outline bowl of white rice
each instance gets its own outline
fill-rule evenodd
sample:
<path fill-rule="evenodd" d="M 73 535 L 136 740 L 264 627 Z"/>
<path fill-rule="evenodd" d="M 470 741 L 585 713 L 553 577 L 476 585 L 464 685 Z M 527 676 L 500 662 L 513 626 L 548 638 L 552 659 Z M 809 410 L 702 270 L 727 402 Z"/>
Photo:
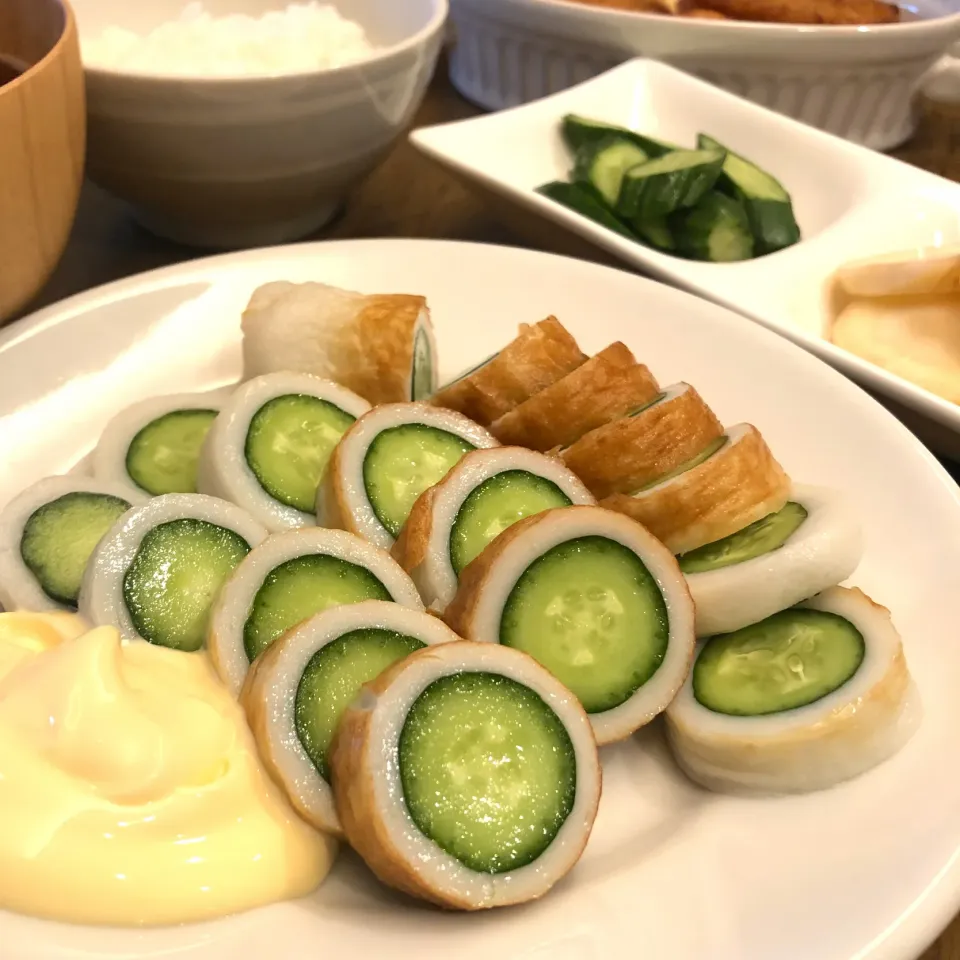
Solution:
<path fill-rule="evenodd" d="M 228 249 L 294 241 L 315 232 L 333 217 L 357 183 L 373 169 L 410 122 L 426 91 L 442 42 L 448 0 L 223 0 L 150 0 L 72 0 L 79 25 L 88 96 L 88 174 L 97 183 L 130 203 L 136 216 L 150 231 L 193 246 Z"/>

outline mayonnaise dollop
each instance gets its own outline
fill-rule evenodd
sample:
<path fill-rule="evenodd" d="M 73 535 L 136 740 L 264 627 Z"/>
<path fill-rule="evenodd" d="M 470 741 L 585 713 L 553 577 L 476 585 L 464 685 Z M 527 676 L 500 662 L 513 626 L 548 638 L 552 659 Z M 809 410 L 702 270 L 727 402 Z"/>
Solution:
<path fill-rule="evenodd" d="M 223 915 L 311 892 L 327 874 L 336 853 L 335 842 L 302 823 L 263 770 L 241 710 L 216 677 L 205 656 L 178 652 L 143 643 L 123 645 L 113 627 L 86 631 L 81 620 L 66 614 L 0 614 L 0 908 L 72 922 L 129 925 L 179 923 Z"/>

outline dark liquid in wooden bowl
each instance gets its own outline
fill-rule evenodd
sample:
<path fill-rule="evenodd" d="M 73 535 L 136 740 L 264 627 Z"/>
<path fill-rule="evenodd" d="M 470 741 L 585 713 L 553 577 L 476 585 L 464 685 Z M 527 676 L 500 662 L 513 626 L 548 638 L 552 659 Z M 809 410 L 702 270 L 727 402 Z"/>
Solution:
<path fill-rule="evenodd" d="M 0 55 L 0 87 L 16 79 L 22 73 L 21 69 Z"/>

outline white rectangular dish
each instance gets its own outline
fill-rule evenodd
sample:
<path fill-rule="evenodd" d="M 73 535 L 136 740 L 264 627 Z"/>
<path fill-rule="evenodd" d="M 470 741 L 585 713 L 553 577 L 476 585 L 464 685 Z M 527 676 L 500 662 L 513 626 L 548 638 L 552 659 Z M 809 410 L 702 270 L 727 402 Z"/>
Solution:
<path fill-rule="evenodd" d="M 497 114 L 415 130 L 410 139 L 418 149 L 464 178 L 582 237 L 640 271 L 732 308 L 798 343 L 870 388 L 960 435 L 960 407 L 833 345 L 826 337 L 829 318 L 828 282 L 836 268 L 851 259 L 918 246 L 949 244 L 960 240 L 960 185 L 817 130 L 739 98 L 663 64 L 638 58 L 559 94 Z M 758 259 L 726 264 L 694 262 L 670 256 L 625 238 L 535 192 L 539 185 L 569 176 L 570 158 L 560 134 L 560 120 L 567 113 L 582 114 L 680 144 L 693 144 L 699 131 L 712 135 L 773 173 L 790 192 L 804 239 L 799 244 Z"/>

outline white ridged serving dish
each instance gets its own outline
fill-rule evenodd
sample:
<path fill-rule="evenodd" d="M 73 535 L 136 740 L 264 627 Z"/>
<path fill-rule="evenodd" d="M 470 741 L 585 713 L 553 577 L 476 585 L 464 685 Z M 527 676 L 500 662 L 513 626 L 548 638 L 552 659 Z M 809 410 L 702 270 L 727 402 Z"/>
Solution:
<path fill-rule="evenodd" d="M 834 134 L 875 149 L 887 149 L 902 143 L 914 132 L 913 95 L 926 73 L 960 36 L 960 7 L 955 0 L 916 0 L 908 5 L 917 17 L 895 25 L 872 27 L 807 26 L 687 19 L 602 9 L 566 0 L 451 0 L 451 15 L 457 39 L 450 60 L 450 80 L 464 97 L 489 110 L 513 107 L 569 88 L 637 55 L 662 60 L 746 98 Z"/>

